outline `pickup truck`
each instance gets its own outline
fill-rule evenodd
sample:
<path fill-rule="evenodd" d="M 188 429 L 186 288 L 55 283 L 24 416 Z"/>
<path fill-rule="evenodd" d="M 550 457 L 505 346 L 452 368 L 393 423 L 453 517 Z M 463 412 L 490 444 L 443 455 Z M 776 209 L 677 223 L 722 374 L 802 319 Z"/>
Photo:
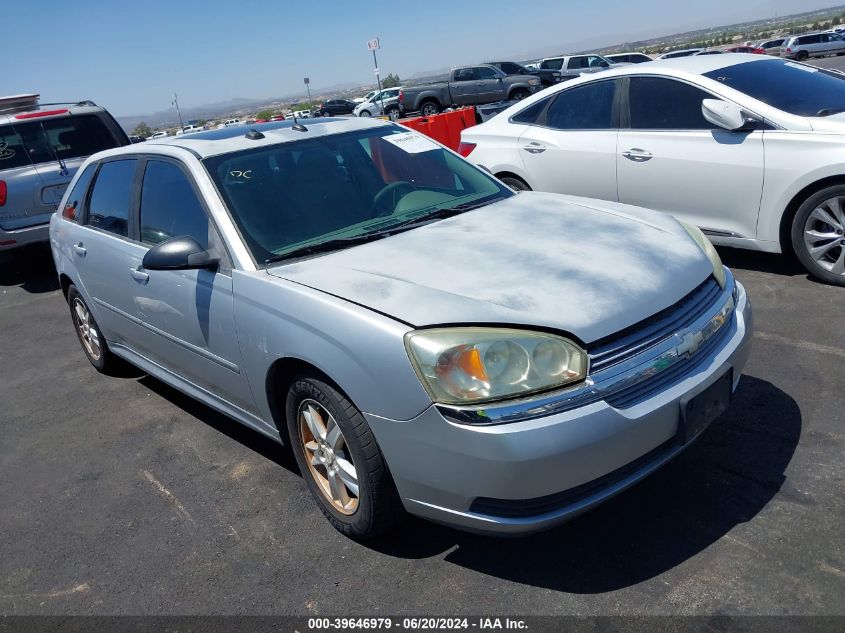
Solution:
<path fill-rule="evenodd" d="M 494 61 L 488 63 L 511 75 L 532 75 L 538 77 L 544 87 L 549 87 L 561 81 L 561 71 L 550 69 L 529 68 L 515 62 L 507 61 Z"/>
<path fill-rule="evenodd" d="M 449 80 L 435 83 L 404 88 L 400 91 L 399 101 L 406 113 L 418 111 L 424 116 L 431 116 L 450 106 L 477 105 L 506 100 L 519 100 L 542 88 L 540 79 L 534 76 L 516 75 L 509 75 L 493 65 L 483 64 L 472 66 L 459 67 L 451 70 Z"/>

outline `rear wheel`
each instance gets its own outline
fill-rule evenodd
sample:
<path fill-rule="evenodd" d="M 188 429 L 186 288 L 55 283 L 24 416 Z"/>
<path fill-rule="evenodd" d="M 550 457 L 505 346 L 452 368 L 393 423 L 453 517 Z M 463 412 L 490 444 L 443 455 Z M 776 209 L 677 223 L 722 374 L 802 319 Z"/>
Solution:
<path fill-rule="evenodd" d="M 365 109 L 360 111 L 358 116 L 361 117 L 370 117 L 371 115 L 370 111 Z"/>
<path fill-rule="evenodd" d="M 294 382 L 287 395 L 286 408 L 287 427 L 294 454 L 304 479 L 324 515 L 335 528 L 352 538 L 363 539 L 375 537 L 394 527 L 403 516 L 404 511 L 381 452 L 364 417 L 356 407 L 334 387 L 316 376 L 304 375 Z"/>
<path fill-rule="evenodd" d="M 828 283 L 845 287 L 845 185 L 836 185 L 824 189 L 812 195 L 799 207 L 792 225 L 791 236 L 792 245 L 798 259 L 811 274 Z"/>
<path fill-rule="evenodd" d="M 434 116 L 440 112 L 440 107 L 438 103 L 434 101 L 426 101 L 421 105 L 420 112 L 422 116 Z"/>
<path fill-rule="evenodd" d="M 110 374 L 119 366 L 119 359 L 112 354 L 105 339 L 87 305 L 75 285 L 71 284 L 68 289 L 67 298 L 75 331 L 85 354 L 90 363 L 101 373 Z"/>
<path fill-rule="evenodd" d="M 530 186 L 524 181 L 518 177 L 509 175 L 508 175 L 498 177 L 505 184 L 512 189 L 518 192 L 521 191 L 531 191 Z"/>
<path fill-rule="evenodd" d="M 386 113 L 390 120 L 393 121 L 397 120 L 401 117 L 401 113 L 399 107 L 394 106 L 386 108 Z"/>
<path fill-rule="evenodd" d="M 809 53 L 806 51 L 799 51 L 796 55 L 796 60 L 799 61 L 806 61 L 809 57 Z"/>

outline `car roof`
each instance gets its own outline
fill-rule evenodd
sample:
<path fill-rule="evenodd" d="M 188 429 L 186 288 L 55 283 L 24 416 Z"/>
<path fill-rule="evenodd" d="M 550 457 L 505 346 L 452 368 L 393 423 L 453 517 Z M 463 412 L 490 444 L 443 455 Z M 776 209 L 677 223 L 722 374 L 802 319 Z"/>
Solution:
<path fill-rule="evenodd" d="M 637 74 L 645 72 L 645 69 L 657 69 L 676 70 L 682 72 L 701 75 L 715 70 L 749 62 L 763 63 L 768 62 L 777 62 L 780 58 L 747 53 L 731 53 L 733 54 L 693 56 L 674 58 L 666 58 L 658 59 L 642 64 L 613 69 L 604 72 L 610 74 Z"/>
<path fill-rule="evenodd" d="M 30 108 L 22 109 L 15 109 L 8 113 L 0 112 L 0 124 L 17 123 L 24 123 L 30 120 L 34 121 L 45 120 L 55 118 L 105 112 L 105 109 L 89 101 L 72 104 L 40 104 Z"/>
<path fill-rule="evenodd" d="M 193 133 L 176 137 L 164 137 L 145 142 L 144 147 L 157 146 L 182 148 L 188 150 L 200 159 L 247 149 L 359 130 L 380 127 L 389 127 L 394 124 L 383 121 L 354 117 L 320 117 L 300 120 L 300 124 L 307 128 L 304 132 L 293 129 L 294 121 L 290 120 L 238 126 Z M 123 154 L 143 153 L 145 149 L 135 145 L 112 149 L 97 155 L 99 158 Z M 265 136 L 260 139 L 250 139 L 245 136 L 252 130 L 260 132 Z"/>

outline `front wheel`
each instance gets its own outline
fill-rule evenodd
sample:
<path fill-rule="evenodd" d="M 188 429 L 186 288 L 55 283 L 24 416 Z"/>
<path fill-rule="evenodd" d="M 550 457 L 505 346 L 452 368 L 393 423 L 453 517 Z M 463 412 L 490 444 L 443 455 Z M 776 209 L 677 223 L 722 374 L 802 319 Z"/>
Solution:
<path fill-rule="evenodd" d="M 845 185 L 835 185 L 824 189 L 812 195 L 799 207 L 792 225 L 791 240 L 793 248 L 800 262 L 810 273 L 821 280 L 834 285 L 845 286 Z"/>
<path fill-rule="evenodd" d="M 335 528 L 347 536 L 358 539 L 372 538 L 388 531 L 403 517 L 404 511 L 381 452 L 364 417 L 356 407 L 334 387 L 316 376 L 302 375 L 289 389 L 286 402 L 286 420 L 293 451 L 303 477 L 324 515 Z"/>
<path fill-rule="evenodd" d="M 511 94 L 510 99 L 514 101 L 519 101 L 529 96 L 530 94 L 528 90 L 522 89 L 515 89 Z"/>
<path fill-rule="evenodd" d="M 509 187 L 517 192 L 524 191 L 531 191 L 530 186 L 526 182 L 519 178 L 515 176 L 501 176 L 500 180 Z"/>

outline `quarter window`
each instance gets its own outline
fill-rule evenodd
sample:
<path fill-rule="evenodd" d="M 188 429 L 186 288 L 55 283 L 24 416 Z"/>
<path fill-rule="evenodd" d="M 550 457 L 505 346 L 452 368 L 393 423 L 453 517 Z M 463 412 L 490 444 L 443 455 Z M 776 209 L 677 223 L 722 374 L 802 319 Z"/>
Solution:
<path fill-rule="evenodd" d="M 62 212 L 62 216 L 66 219 L 74 221 L 78 221 L 85 196 L 96 169 L 96 165 L 89 165 L 82 173 L 71 191 L 66 204 Z"/>
<path fill-rule="evenodd" d="M 155 244 L 174 237 L 191 236 L 205 249 L 208 248 L 209 220 L 188 178 L 182 169 L 173 163 L 151 159 L 147 163 L 144 174 L 140 210 L 141 241 L 148 244 Z"/>
<path fill-rule="evenodd" d="M 519 123 L 532 124 L 536 123 L 549 101 L 547 97 L 546 99 L 542 99 L 524 109 L 520 112 L 512 117 L 512 120 Z"/>
<path fill-rule="evenodd" d="M 117 235 L 128 236 L 128 220 L 134 176 L 137 159 L 106 162 L 102 164 L 99 170 L 90 199 L 87 222 L 91 226 Z"/>
<path fill-rule="evenodd" d="M 702 100 L 713 97 L 709 93 L 688 84 L 674 80 L 654 77 L 635 77 L 630 80 L 629 96 L 631 129 L 668 130 L 683 130 L 712 129 L 712 125 L 702 115 Z"/>
<path fill-rule="evenodd" d="M 615 81 L 600 81 L 569 89 L 559 93 L 548 109 L 546 116 L 546 122 L 549 127 L 562 130 L 590 130 L 611 129 L 615 127 L 613 119 L 613 106 L 615 86 Z"/>

